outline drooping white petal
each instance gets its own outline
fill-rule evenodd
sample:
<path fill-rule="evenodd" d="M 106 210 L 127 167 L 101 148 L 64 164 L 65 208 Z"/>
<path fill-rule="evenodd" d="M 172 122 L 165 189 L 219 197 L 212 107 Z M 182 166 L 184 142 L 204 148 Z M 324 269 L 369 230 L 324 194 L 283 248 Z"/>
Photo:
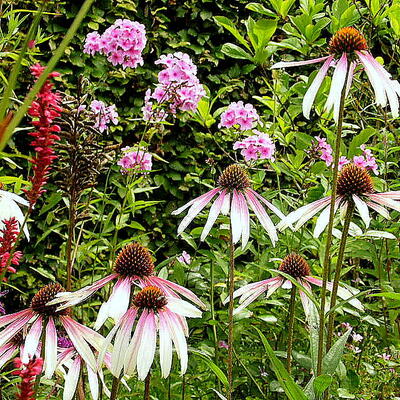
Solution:
<path fill-rule="evenodd" d="M 195 307 L 189 303 L 181 299 L 173 297 L 168 297 L 167 299 L 168 303 L 166 307 L 173 312 L 174 312 L 180 315 L 193 318 L 201 318 L 202 312 Z"/>
<path fill-rule="evenodd" d="M 146 319 L 144 327 L 144 333 L 141 337 L 139 344 L 138 342 L 139 347 L 137 357 L 137 372 L 139 380 L 144 380 L 146 377 L 150 369 L 153 362 L 155 353 L 156 345 L 156 337 L 157 331 L 154 312 L 150 311 Z"/>
<path fill-rule="evenodd" d="M 87 369 L 89 386 L 92 398 L 92 400 L 97 400 L 99 396 L 99 383 L 97 373 L 88 366 Z"/>
<path fill-rule="evenodd" d="M 391 219 L 390 216 L 389 212 L 383 207 L 375 203 L 368 201 L 366 201 L 367 206 L 379 213 L 382 216 L 387 219 Z"/>
<path fill-rule="evenodd" d="M 388 207 L 400 212 L 400 202 L 386 197 L 382 196 L 378 193 L 379 194 L 369 194 L 368 197 L 374 202 L 379 204 L 380 205 Z"/>
<path fill-rule="evenodd" d="M 245 197 L 240 192 L 239 197 L 241 213 L 242 235 L 242 248 L 243 250 L 246 246 L 248 242 L 250 235 L 250 219 L 249 212 Z"/>
<path fill-rule="evenodd" d="M 321 62 L 325 60 L 331 56 L 327 56 L 323 57 L 309 60 L 302 61 L 288 62 L 279 62 L 271 66 L 271 69 L 282 68 L 293 67 L 300 66 L 317 63 Z"/>
<path fill-rule="evenodd" d="M 45 370 L 44 375 L 47 379 L 51 378 L 55 370 L 57 363 L 57 333 L 53 317 L 50 316 L 46 327 L 45 348 Z"/>
<path fill-rule="evenodd" d="M 27 363 L 36 353 L 39 343 L 40 338 L 42 333 L 43 325 L 43 318 L 40 316 L 33 324 L 25 339 L 25 343 L 24 348 L 21 359 L 23 363 Z"/>
<path fill-rule="evenodd" d="M 240 204 L 240 200 L 239 200 L 237 191 L 234 188 L 232 196 L 231 213 L 230 218 L 231 222 L 232 234 L 232 239 L 233 243 L 237 243 L 240 240 L 242 232 L 241 215 Z"/>
<path fill-rule="evenodd" d="M 172 364 L 172 340 L 168 330 L 167 323 L 164 319 L 164 313 L 160 313 L 159 318 L 159 334 L 160 356 L 160 363 L 162 375 L 163 378 L 167 378 L 169 376 Z"/>
<path fill-rule="evenodd" d="M 325 229 L 329 222 L 330 209 L 331 209 L 330 205 L 324 209 L 321 213 L 317 220 L 314 230 L 313 235 L 314 238 L 318 238 L 320 235 Z M 340 198 L 335 200 L 334 210 L 334 214 L 335 214 L 340 203 L 341 199 Z"/>
<path fill-rule="evenodd" d="M 0 347 L 4 345 L 6 343 L 20 331 L 31 319 L 33 315 L 30 313 L 19 319 L 11 323 L 7 328 L 3 329 L 0 333 Z"/>
<path fill-rule="evenodd" d="M 283 219 L 285 218 L 285 215 L 275 206 L 258 193 L 252 189 L 248 187 L 247 191 L 249 191 L 263 203 L 275 214 L 280 218 Z"/>
<path fill-rule="evenodd" d="M 351 61 L 349 67 L 348 76 L 346 84 L 346 91 L 345 96 L 347 97 L 350 91 L 352 82 L 353 81 L 354 71 L 357 65 L 357 63 L 353 61 Z"/>
<path fill-rule="evenodd" d="M 80 356 L 76 357 L 71 366 L 65 379 L 65 382 L 63 396 L 63 400 L 72 400 L 76 391 L 77 385 L 79 380 L 81 365 L 81 361 Z"/>
<path fill-rule="evenodd" d="M 363 201 L 356 195 L 353 194 L 352 197 L 356 207 L 366 227 L 367 228 L 368 228 L 370 223 L 370 219 L 369 212 L 367 204 Z"/>
<path fill-rule="evenodd" d="M 196 202 L 200 201 L 206 197 L 208 197 L 210 193 L 211 192 L 207 192 L 202 195 L 190 201 L 183 206 L 178 209 L 173 211 L 171 214 L 174 215 L 178 215 L 186 209 L 188 208 Z M 214 189 L 211 191 L 215 191 L 215 193 L 220 189 Z"/>
<path fill-rule="evenodd" d="M 203 241 L 205 240 L 216 220 L 221 211 L 222 205 L 223 205 L 226 194 L 226 190 L 224 189 L 219 195 L 218 197 L 212 205 L 209 211 L 209 214 L 201 235 L 200 240 Z"/>

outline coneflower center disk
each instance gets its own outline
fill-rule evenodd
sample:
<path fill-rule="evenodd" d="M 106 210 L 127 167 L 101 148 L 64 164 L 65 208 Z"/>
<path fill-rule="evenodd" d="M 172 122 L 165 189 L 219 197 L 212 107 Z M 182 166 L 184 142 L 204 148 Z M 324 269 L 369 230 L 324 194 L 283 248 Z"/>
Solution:
<path fill-rule="evenodd" d="M 151 256 L 149 251 L 143 246 L 138 243 L 131 243 L 121 250 L 116 260 L 114 271 L 124 277 L 144 277 L 152 275 L 154 272 L 154 264 Z"/>
<path fill-rule="evenodd" d="M 54 284 L 50 284 L 45 286 L 36 293 L 32 299 L 30 307 L 34 311 L 44 316 L 67 315 L 71 313 L 69 308 L 56 312 L 59 305 L 46 305 L 47 303 L 56 298 L 56 295 L 61 292 L 65 292 L 65 290 L 60 284 L 56 283 Z"/>
<path fill-rule="evenodd" d="M 230 190 L 236 189 L 237 190 L 242 190 L 246 188 L 250 187 L 250 181 L 246 171 L 238 165 L 233 164 L 229 166 L 224 170 L 220 176 L 218 181 L 218 185 L 223 188 Z"/>
<path fill-rule="evenodd" d="M 371 177 L 366 169 L 362 167 L 357 166 L 353 164 L 350 164 L 345 166 L 339 175 L 337 185 L 337 193 L 342 196 L 361 195 L 367 193 L 374 193 L 373 183 Z"/>
<path fill-rule="evenodd" d="M 368 48 L 366 40 L 362 34 L 356 29 L 352 27 L 345 27 L 336 32 L 336 33 L 331 39 L 329 45 L 329 53 L 336 56 L 340 56 L 344 53 L 352 53 L 355 51 L 367 50 Z"/>
<path fill-rule="evenodd" d="M 166 306 L 167 302 L 165 295 L 160 289 L 154 286 L 148 286 L 143 289 L 134 297 L 132 301 L 133 305 L 141 309 L 146 309 L 156 311 L 161 309 Z"/>
<path fill-rule="evenodd" d="M 279 270 L 293 277 L 294 278 L 298 278 L 311 275 L 309 264 L 304 260 L 304 258 L 297 254 L 293 253 L 285 257 L 280 265 Z"/>

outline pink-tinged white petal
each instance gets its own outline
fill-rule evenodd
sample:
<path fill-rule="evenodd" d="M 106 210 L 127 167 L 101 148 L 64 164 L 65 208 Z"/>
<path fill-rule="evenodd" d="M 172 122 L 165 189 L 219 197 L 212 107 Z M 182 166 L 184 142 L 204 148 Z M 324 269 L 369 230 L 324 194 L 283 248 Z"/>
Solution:
<path fill-rule="evenodd" d="M 173 211 L 171 214 L 174 215 L 178 215 L 191 206 L 195 203 L 202 200 L 206 197 L 208 198 L 210 193 L 210 191 L 190 201 L 183 206 L 178 209 Z M 217 193 L 220 189 L 213 189 L 211 192 Z"/>
<path fill-rule="evenodd" d="M 159 277 L 150 277 L 149 282 L 155 286 L 159 287 L 164 290 L 166 288 L 164 287 L 170 288 L 179 294 L 185 297 L 190 300 L 201 308 L 206 309 L 207 307 L 193 292 L 186 288 L 180 285 L 170 281 L 164 279 Z"/>
<path fill-rule="evenodd" d="M 350 91 L 351 86 L 352 84 L 354 73 L 355 67 L 356 69 L 357 63 L 353 61 L 351 61 L 349 67 L 348 76 L 346 84 L 346 92 L 345 96 L 347 97 Z"/>
<path fill-rule="evenodd" d="M 0 347 L 4 345 L 6 343 L 18 333 L 31 319 L 34 315 L 33 313 L 30 313 L 26 314 L 21 318 L 13 322 L 6 328 L 0 333 Z"/>
<path fill-rule="evenodd" d="M 382 197 L 387 197 L 392 199 L 393 200 L 400 200 L 400 191 L 388 191 L 390 192 L 376 193 L 377 194 Z"/>
<path fill-rule="evenodd" d="M 224 198 L 224 200 L 221 209 L 221 213 L 224 215 L 228 215 L 230 210 L 230 200 L 231 196 L 230 193 L 227 193 Z"/>
<path fill-rule="evenodd" d="M 172 364 L 172 340 L 168 328 L 167 323 L 164 319 L 164 313 L 159 313 L 159 330 L 160 360 L 160 364 L 161 368 L 162 378 L 166 378 L 169 376 Z"/>
<path fill-rule="evenodd" d="M 390 213 L 383 207 L 377 204 L 370 201 L 366 201 L 367 206 L 369 207 L 378 213 L 382 216 L 387 219 L 391 219 L 390 217 Z"/>
<path fill-rule="evenodd" d="M 291 281 L 286 279 L 285 279 L 282 285 L 281 284 L 282 289 L 287 289 L 287 290 L 292 288 L 292 286 L 293 286 Z"/>
<path fill-rule="evenodd" d="M 0 356 L 0 369 L 10 360 L 14 357 L 14 353 L 16 352 L 17 348 L 15 345 L 12 345 L 6 349 Z"/>
<path fill-rule="evenodd" d="M 247 191 L 249 191 L 263 203 L 275 214 L 280 218 L 283 219 L 286 217 L 279 209 L 254 190 L 250 188 L 248 188 Z"/>
<path fill-rule="evenodd" d="M 87 343 L 82 336 L 82 332 L 78 323 L 68 316 L 60 316 L 59 318 L 62 325 L 66 331 L 69 337 L 73 343 L 76 350 L 82 358 L 92 369 L 96 369 L 96 362 L 95 357 L 91 349 Z"/>
<path fill-rule="evenodd" d="M 368 228 L 370 223 L 370 219 L 369 212 L 367 204 L 356 195 L 353 194 L 352 197 L 356 207 L 366 227 Z"/>
<path fill-rule="evenodd" d="M 142 337 L 143 333 L 145 335 L 146 333 L 144 329 L 146 320 L 147 319 L 148 311 L 144 309 L 139 319 L 132 339 L 127 350 L 124 361 L 124 372 L 129 376 L 133 375 L 136 369 L 138 352 Z"/>
<path fill-rule="evenodd" d="M 386 207 L 391 208 L 395 210 L 400 212 L 400 202 L 386 197 L 378 193 L 379 194 L 368 194 L 367 197 L 374 202 Z"/>
<path fill-rule="evenodd" d="M 243 295 L 251 295 L 252 292 L 260 287 L 264 287 L 267 289 L 268 286 L 273 284 L 281 280 L 281 277 L 275 277 L 253 283 L 243 286 L 235 291 L 234 291 L 233 295 L 233 299 Z M 223 304 L 227 304 L 229 300 L 228 296 L 223 302 Z"/>
<path fill-rule="evenodd" d="M 334 110 L 334 118 L 335 122 L 338 122 L 341 93 L 346 79 L 348 65 L 347 61 L 347 57 L 346 53 L 343 53 L 335 68 L 335 70 L 332 79 L 331 86 L 327 101 L 325 107 L 326 111 L 330 111 L 333 106 Z"/>
<path fill-rule="evenodd" d="M 382 231 L 368 230 L 370 231 L 365 232 L 364 236 L 376 238 L 382 238 L 395 240 L 397 239 L 396 236 L 388 232 Z"/>
<path fill-rule="evenodd" d="M 239 301 L 239 307 L 237 307 L 234 311 L 234 315 L 238 314 L 241 311 L 254 301 L 263 293 L 268 290 L 268 286 L 261 286 L 251 292 L 250 295 L 246 296 L 245 298 L 242 296 Z"/>
<path fill-rule="evenodd" d="M 241 215 L 242 235 L 241 240 L 242 238 L 242 248 L 243 250 L 246 246 L 248 242 L 250 235 L 250 217 L 248 208 L 247 203 L 245 197 L 241 194 L 240 193 L 239 199 L 240 203 Z"/>
<path fill-rule="evenodd" d="M 253 194 L 248 190 L 245 194 L 248 203 L 256 215 L 261 224 L 267 232 L 274 247 L 278 239 L 277 232 L 275 226 L 272 221 L 267 214 L 265 210 L 261 204 Z"/>
<path fill-rule="evenodd" d="M 46 327 L 45 346 L 45 365 L 44 374 L 45 378 L 50 379 L 55 371 L 57 363 L 57 333 L 53 318 L 50 316 Z"/>
<path fill-rule="evenodd" d="M 33 317 L 33 313 L 30 309 L 26 309 L 12 314 L 8 314 L 1 316 L 0 317 L 0 328 L 4 327 L 17 320 L 25 317 L 29 315 L 31 319 L 32 315 Z"/>
<path fill-rule="evenodd" d="M 240 202 L 237 191 L 234 188 L 232 196 L 231 213 L 230 217 L 232 232 L 232 239 L 233 243 L 237 243 L 240 239 L 241 238 L 242 230 L 241 217 Z"/>
<path fill-rule="evenodd" d="M 142 335 L 139 344 L 138 342 L 139 347 L 137 357 L 137 372 L 139 380 L 144 380 L 146 377 L 150 369 L 153 362 L 155 353 L 156 345 L 156 338 L 157 330 L 156 325 L 155 316 L 154 312 L 149 312 L 145 321 L 144 328 L 145 334 Z"/>
<path fill-rule="evenodd" d="M 226 194 L 226 190 L 224 189 L 219 195 L 218 197 L 212 205 L 209 211 L 209 214 L 201 235 L 200 240 L 203 241 L 205 240 L 216 220 L 221 211 L 222 205 L 223 205 Z"/>
<path fill-rule="evenodd" d="M 93 400 L 97 400 L 99 396 L 99 382 L 98 378 L 97 373 L 88 366 L 87 368 L 88 378 L 89 387 L 91 394 L 91 396 Z"/>
<path fill-rule="evenodd" d="M 74 397 L 79 379 L 80 375 L 81 364 L 81 360 L 80 357 L 76 357 L 71 366 L 65 379 L 64 389 L 63 396 L 63 400 L 72 400 Z"/>
<path fill-rule="evenodd" d="M 299 229 L 300 227 L 317 213 L 325 207 L 330 203 L 330 196 L 323 198 L 301 207 L 287 215 L 278 225 L 278 229 L 282 231 L 293 224 L 293 223 L 297 222 L 295 230 Z"/>
<path fill-rule="evenodd" d="M 324 79 L 333 60 L 334 56 L 329 56 L 325 61 L 306 93 L 303 99 L 303 115 L 309 120 L 311 108 L 320 87 Z"/>
<path fill-rule="evenodd" d="M 300 298 L 302 303 L 303 308 L 307 319 L 310 317 L 311 313 L 311 307 L 313 307 L 314 306 L 308 297 L 305 292 L 299 289 Z M 312 291 L 311 287 L 307 281 L 308 280 L 302 279 L 298 279 L 298 281 L 307 291 L 311 293 Z"/>
<path fill-rule="evenodd" d="M 220 188 L 216 188 L 208 192 L 204 195 L 199 197 L 192 205 L 189 210 L 187 215 L 183 219 L 178 227 L 178 234 L 182 233 L 186 228 L 192 221 L 204 208 L 220 190 Z"/>
<path fill-rule="evenodd" d="M 137 308 L 130 308 L 125 315 L 121 318 L 120 327 L 115 337 L 112 355 L 111 356 L 111 371 L 114 376 L 119 377 L 123 366 L 125 357 L 129 344 L 131 337 L 132 328 L 136 318 L 137 312 Z"/>
<path fill-rule="evenodd" d="M 355 51 L 364 67 L 366 72 L 374 91 L 375 95 L 376 103 L 384 108 L 386 106 L 387 102 L 384 86 L 380 80 L 380 77 L 376 70 L 369 60 L 366 55 L 361 52 Z"/>
<path fill-rule="evenodd" d="M 281 68 L 294 67 L 300 66 L 317 63 L 324 61 L 331 57 L 332 56 L 326 56 L 324 57 L 303 61 L 287 62 L 279 62 L 271 66 L 271 69 Z"/>
<path fill-rule="evenodd" d="M 189 303 L 181 299 L 172 297 L 168 297 L 167 299 L 168 303 L 166 307 L 173 312 L 186 317 L 197 318 L 201 318 L 202 314 L 202 312 L 198 309 Z"/>
<path fill-rule="evenodd" d="M 321 213 L 317 220 L 314 230 L 313 235 L 314 238 L 318 238 L 320 235 L 325 229 L 329 222 L 329 217 L 331 208 L 330 205 L 324 209 Z M 334 214 L 335 214 L 340 203 L 341 199 L 342 198 L 338 198 L 335 200 L 334 209 Z"/>

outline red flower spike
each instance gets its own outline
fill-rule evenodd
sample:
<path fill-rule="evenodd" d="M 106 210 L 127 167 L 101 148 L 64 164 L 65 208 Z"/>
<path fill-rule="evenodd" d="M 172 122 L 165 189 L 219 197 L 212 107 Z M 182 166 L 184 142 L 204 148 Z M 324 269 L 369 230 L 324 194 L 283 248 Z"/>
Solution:
<path fill-rule="evenodd" d="M 35 358 L 31 359 L 28 363 L 22 363 L 21 358 L 14 358 L 14 363 L 15 367 L 19 369 L 13 372 L 14 375 L 18 375 L 22 378 L 22 382 L 18 385 L 19 393 L 16 397 L 16 400 L 35 400 L 34 386 L 36 378 L 42 371 L 43 363 L 43 359 L 39 358 Z"/>
<path fill-rule="evenodd" d="M 10 253 L 16 241 L 16 239 L 19 233 L 18 222 L 16 218 L 12 217 L 12 218 L 1 221 L 5 225 L 0 231 L 0 276 L 4 274 L 4 269 L 9 261 Z M 13 255 L 10 264 L 7 268 L 7 271 L 11 273 L 15 273 L 16 269 L 11 265 L 19 265 L 19 262 L 22 256 L 22 252 L 16 251 Z"/>

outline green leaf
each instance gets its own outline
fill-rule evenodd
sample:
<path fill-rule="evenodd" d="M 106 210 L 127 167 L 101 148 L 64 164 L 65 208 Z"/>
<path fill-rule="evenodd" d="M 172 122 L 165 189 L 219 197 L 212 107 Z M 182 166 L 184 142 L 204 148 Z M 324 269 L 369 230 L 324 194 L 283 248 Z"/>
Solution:
<path fill-rule="evenodd" d="M 273 350 L 269 344 L 266 338 L 260 330 L 256 327 L 254 327 L 258 333 L 263 344 L 267 354 L 272 364 L 272 368 L 274 371 L 280 384 L 284 390 L 289 400 L 307 400 L 307 398 L 302 390 L 294 381 L 283 365 L 281 361 L 277 358 Z"/>
<path fill-rule="evenodd" d="M 192 353 L 199 356 L 207 365 L 214 373 L 220 381 L 224 386 L 228 387 L 228 380 L 226 376 L 222 370 L 207 356 L 201 352 L 196 350 L 192 350 Z"/>
<path fill-rule="evenodd" d="M 255 23 L 253 28 L 253 32 L 257 39 L 257 47 L 254 49 L 256 50 L 264 48 L 268 43 L 275 32 L 277 28 L 277 21 L 275 20 L 260 19 Z"/>
<path fill-rule="evenodd" d="M 335 343 L 324 357 L 323 362 L 322 370 L 323 374 L 334 374 L 335 371 L 342 357 L 344 348 L 347 342 L 349 336 L 352 330 L 349 330 L 341 336 Z"/>
<path fill-rule="evenodd" d="M 371 127 L 362 130 L 359 134 L 354 137 L 350 144 L 347 157 L 351 158 L 358 153 L 360 153 L 359 149 L 358 149 L 361 145 L 366 143 L 369 139 L 371 137 L 376 134 L 377 134 L 377 130 Z"/>
<path fill-rule="evenodd" d="M 249 53 L 248 53 L 240 47 L 234 44 L 230 43 L 227 43 L 222 46 L 221 50 L 222 52 L 230 57 L 237 59 L 243 59 L 252 60 L 253 56 Z"/>
<path fill-rule="evenodd" d="M 276 13 L 264 7 L 265 6 L 259 3 L 251 3 L 247 4 L 246 7 L 244 7 L 252 11 L 258 12 L 258 13 L 272 17 L 276 17 Z"/>
<path fill-rule="evenodd" d="M 393 30 L 397 36 L 400 36 L 400 4 L 393 4 L 390 8 L 388 14 L 390 23 Z"/>
<path fill-rule="evenodd" d="M 314 379 L 313 386 L 315 393 L 317 397 L 322 395 L 327 388 L 331 385 L 333 379 L 332 376 L 324 374 L 319 376 Z"/>
<path fill-rule="evenodd" d="M 383 297 L 389 299 L 396 300 L 400 300 L 400 293 L 388 292 L 384 292 L 382 293 L 378 293 L 369 295 L 368 297 Z"/>
<path fill-rule="evenodd" d="M 215 15 L 214 20 L 217 24 L 221 26 L 227 30 L 242 44 L 249 50 L 251 50 L 250 46 L 246 40 L 239 32 L 232 21 L 228 18 L 223 16 L 216 16 Z"/>

